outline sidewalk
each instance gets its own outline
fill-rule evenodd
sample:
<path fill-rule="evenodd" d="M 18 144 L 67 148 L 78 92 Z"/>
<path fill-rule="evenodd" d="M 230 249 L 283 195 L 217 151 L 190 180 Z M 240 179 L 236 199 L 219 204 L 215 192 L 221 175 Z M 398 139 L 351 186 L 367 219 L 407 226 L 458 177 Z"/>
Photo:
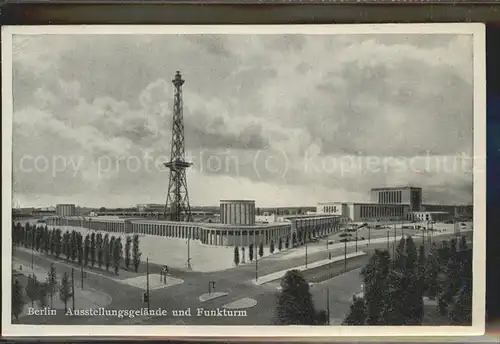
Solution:
<path fill-rule="evenodd" d="M 89 269 L 85 269 L 86 273 L 110 280 L 118 283 L 146 290 L 147 278 L 145 274 L 141 274 L 130 278 L 118 278 L 112 277 L 98 271 Z M 162 282 L 159 274 L 150 274 L 149 276 L 150 290 L 160 289 L 183 283 L 184 279 L 175 278 L 168 275 L 165 283 Z M 78 269 L 80 268 L 61 260 L 56 260 L 53 256 L 45 255 L 39 252 L 35 251 L 33 253 L 38 256 L 42 257 L 57 264 L 63 265 L 72 268 Z M 38 281 L 45 281 L 47 272 L 44 269 L 41 273 L 40 270 L 34 272 Z M 18 272 L 29 271 L 30 276 L 32 274 L 31 267 L 31 263 L 23 263 L 27 266 L 22 266 L 23 271 Z M 22 263 L 16 264 L 14 263 L 16 260 L 20 262 L 19 258 L 13 257 L 13 262 L 13 266 L 17 271 Z M 33 252 L 29 249 L 23 248 L 19 248 L 29 253 Z"/>
<path fill-rule="evenodd" d="M 307 265 L 307 268 L 305 265 L 292 268 L 285 270 L 278 271 L 270 274 L 259 277 L 257 281 L 252 279 L 253 284 L 260 285 L 282 278 L 288 271 L 293 270 L 305 271 L 326 265 L 340 261 L 343 261 L 346 256 L 347 259 L 362 256 L 367 254 L 363 251 L 352 253 L 345 255 L 347 256 L 341 255 L 343 256 L 332 257 L 332 259 L 327 259 L 319 261 L 314 262 Z"/>
<path fill-rule="evenodd" d="M 305 256 L 305 246 L 301 246 L 294 249 L 293 251 L 287 252 L 279 257 L 281 259 L 297 258 L 300 257 Z M 358 240 L 357 243 L 358 248 L 368 245 L 375 244 L 382 244 L 387 242 L 387 237 L 385 236 L 383 237 L 373 238 L 369 240 L 365 238 L 365 240 Z M 308 254 L 310 254 L 327 251 L 326 243 L 317 244 L 319 243 L 314 243 L 312 244 L 308 244 Z M 328 244 L 328 251 L 332 251 L 344 248 L 344 242 Z M 431 236 L 435 238 L 440 236 L 453 234 L 453 232 L 447 231 L 440 232 L 433 232 Z M 422 234 L 415 232 L 410 233 L 412 234 L 405 233 L 405 237 L 409 237 L 411 235 L 414 240 L 418 240 Z M 355 247 L 357 242 L 353 241 L 349 241 L 346 245 L 347 248 Z M 459 232 L 462 234 L 472 231 L 472 229 L 463 229 Z M 401 237 L 400 231 L 397 236 L 398 241 Z M 393 242 L 393 234 L 391 233 L 390 241 Z M 425 237 L 427 238 L 428 234 L 426 232 Z"/>
<path fill-rule="evenodd" d="M 91 288 L 87 286 L 81 289 L 79 280 L 75 279 L 75 308 L 82 309 L 86 309 L 104 307 L 108 306 L 112 300 L 111 296 L 103 292 Z M 13 268 L 19 273 L 27 277 L 35 275 L 37 280 L 44 283 L 47 275 L 47 270 L 35 264 L 31 270 L 31 264 L 14 257 L 13 260 Z M 53 297 L 52 301 L 53 303 L 51 308 L 63 312 L 65 308 L 64 302 L 60 298 L 59 293 L 56 293 Z M 28 315 L 28 311 L 32 306 L 31 300 L 25 295 L 26 303 L 20 317 Z M 57 276 L 58 286 L 60 286 L 62 278 L 60 272 Z M 67 303 L 68 308 L 73 308 L 73 302 L 70 298 Z M 34 309 L 40 309 L 38 302 L 34 301 Z M 27 279 L 25 279 L 23 284 L 24 294 L 26 293 L 25 286 L 26 288 Z M 48 304 L 50 307 L 50 296 L 48 296 Z"/>

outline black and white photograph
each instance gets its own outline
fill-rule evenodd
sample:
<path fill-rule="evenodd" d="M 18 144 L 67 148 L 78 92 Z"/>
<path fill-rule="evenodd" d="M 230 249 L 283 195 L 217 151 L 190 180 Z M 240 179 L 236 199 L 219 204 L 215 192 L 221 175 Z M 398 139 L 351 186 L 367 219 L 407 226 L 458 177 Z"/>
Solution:
<path fill-rule="evenodd" d="M 477 24 L 385 24 L 377 25 L 259 26 L 104 26 L 2 27 L 3 273 L 3 332 L 16 336 L 41 335 L 245 336 L 444 335 L 484 333 L 485 284 L 485 59 L 484 26 Z"/>

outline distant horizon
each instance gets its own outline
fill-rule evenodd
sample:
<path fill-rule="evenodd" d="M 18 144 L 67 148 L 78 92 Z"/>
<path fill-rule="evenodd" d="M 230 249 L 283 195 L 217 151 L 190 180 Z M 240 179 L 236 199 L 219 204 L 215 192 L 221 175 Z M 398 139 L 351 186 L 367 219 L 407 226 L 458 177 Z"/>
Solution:
<path fill-rule="evenodd" d="M 356 203 L 379 204 L 376 202 L 362 202 L 340 201 L 328 201 L 324 202 L 319 202 L 315 205 L 308 205 L 286 206 L 260 206 L 256 205 L 256 208 L 273 209 L 271 208 L 286 209 L 311 208 L 316 208 L 318 204 L 337 203 Z M 137 204 L 133 206 L 111 207 L 102 206 L 96 207 L 89 206 L 83 205 L 79 205 L 75 203 L 64 203 L 67 204 L 74 204 L 78 208 L 95 209 L 97 210 L 103 207 L 107 209 L 127 209 L 136 208 Z M 422 205 L 435 205 L 458 206 L 473 206 L 473 203 L 449 203 L 423 202 Z M 55 208 L 57 204 L 52 205 L 38 205 L 34 206 L 28 205 L 19 206 L 19 208 Z M 206 207 L 219 208 L 220 205 L 191 205 L 190 208 Z M 140 204 L 161 204 L 159 203 L 137 203 Z M 18 208 L 16 207 L 12 207 L 13 210 Z"/>
<path fill-rule="evenodd" d="M 423 198 L 437 204 L 473 204 L 474 151 L 473 147 L 474 81 L 472 34 L 367 34 L 205 35 L 50 35 L 17 34 L 13 36 L 12 62 L 13 78 L 12 184 L 13 198 L 23 205 L 34 206 L 63 203 L 107 204 L 109 208 L 130 207 L 139 198 L 145 203 L 164 202 L 170 174 L 162 163 L 169 160 L 172 131 L 173 86 L 171 81 L 176 71 L 182 73 L 186 161 L 194 163 L 186 172 L 191 204 L 217 204 L 220 199 L 252 198 L 261 207 L 292 206 L 298 203 L 315 204 L 331 199 L 365 202 L 370 200 L 369 190 L 380 185 L 419 185 L 423 190 Z"/>

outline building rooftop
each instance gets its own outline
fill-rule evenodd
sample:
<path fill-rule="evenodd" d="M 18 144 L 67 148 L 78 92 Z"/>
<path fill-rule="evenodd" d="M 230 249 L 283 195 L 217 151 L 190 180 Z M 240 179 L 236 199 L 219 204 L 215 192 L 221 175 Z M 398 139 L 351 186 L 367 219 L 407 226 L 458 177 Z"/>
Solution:
<path fill-rule="evenodd" d="M 371 191 L 378 191 L 393 190 L 410 189 L 417 189 L 422 190 L 422 188 L 421 187 L 407 186 L 402 186 L 396 187 L 398 186 L 394 186 L 392 187 L 385 187 L 371 188 Z"/>
<path fill-rule="evenodd" d="M 305 215 L 283 215 L 282 217 L 285 219 L 292 219 L 309 218 L 313 218 L 332 217 L 340 217 L 340 215 L 330 214 L 307 214 Z"/>
<path fill-rule="evenodd" d="M 255 200 L 220 200 L 220 202 L 224 202 L 239 203 L 255 203 Z"/>

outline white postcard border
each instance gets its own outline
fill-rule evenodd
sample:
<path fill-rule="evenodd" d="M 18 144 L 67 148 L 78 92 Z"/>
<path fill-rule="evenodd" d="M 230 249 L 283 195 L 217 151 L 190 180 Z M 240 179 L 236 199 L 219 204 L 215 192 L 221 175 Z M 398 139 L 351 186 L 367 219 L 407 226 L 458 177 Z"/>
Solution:
<path fill-rule="evenodd" d="M 486 238 L 486 109 L 485 24 L 470 23 L 464 24 L 446 23 L 442 24 L 374 24 L 352 25 L 228 25 L 214 26 L 204 25 L 134 26 L 130 25 L 118 26 L 85 25 L 71 26 L 2 26 L 2 154 L 3 158 L 2 165 L 2 262 L 3 266 L 2 283 L 2 336 L 38 337 L 51 336 L 75 337 L 88 336 L 137 337 L 247 337 L 252 338 L 275 337 L 285 338 L 296 337 L 306 338 L 321 337 L 351 337 L 454 336 L 483 335 L 485 326 L 485 270 Z M 473 35 L 474 71 L 474 187 L 473 275 L 473 322 L 472 326 L 276 326 L 146 326 L 141 325 L 131 326 L 20 325 L 11 323 L 11 301 L 12 255 L 11 238 L 12 192 L 12 117 L 13 113 L 12 94 L 12 38 L 13 34 L 80 34 L 84 35 L 97 34 L 293 34 L 467 34 Z"/>

